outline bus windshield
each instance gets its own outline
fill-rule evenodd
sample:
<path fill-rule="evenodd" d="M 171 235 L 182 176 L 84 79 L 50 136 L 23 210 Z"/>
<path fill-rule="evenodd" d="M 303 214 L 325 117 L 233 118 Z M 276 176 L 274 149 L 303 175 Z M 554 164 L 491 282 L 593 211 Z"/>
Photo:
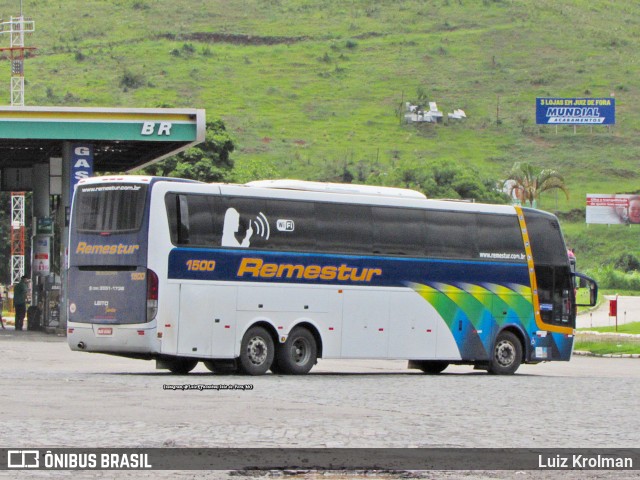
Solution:
<path fill-rule="evenodd" d="M 106 185 L 89 185 L 78 188 L 76 201 L 77 207 L 75 222 L 77 231 L 83 233 L 125 233 L 139 230 L 143 216 L 147 189 L 147 185 L 135 185 L 110 184 Z"/>

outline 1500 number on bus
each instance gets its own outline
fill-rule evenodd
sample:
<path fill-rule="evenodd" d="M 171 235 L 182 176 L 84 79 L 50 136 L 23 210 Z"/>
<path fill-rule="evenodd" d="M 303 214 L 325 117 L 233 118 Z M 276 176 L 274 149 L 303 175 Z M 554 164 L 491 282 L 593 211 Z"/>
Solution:
<path fill-rule="evenodd" d="M 193 259 L 186 262 L 187 268 L 190 271 L 210 271 L 208 272 L 214 271 L 216 263 L 214 260 L 195 260 Z"/>

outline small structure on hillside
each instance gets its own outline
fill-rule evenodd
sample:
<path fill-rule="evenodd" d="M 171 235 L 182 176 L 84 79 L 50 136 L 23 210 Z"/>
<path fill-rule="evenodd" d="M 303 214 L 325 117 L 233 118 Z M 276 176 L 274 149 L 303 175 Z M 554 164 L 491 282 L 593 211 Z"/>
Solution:
<path fill-rule="evenodd" d="M 443 112 L 438 109 L 436 102 L 428 102 L 429 107 L 427 111 L 422 105 L 414 105 L 409 102 L 406 102 L 406 111 L 404 118 L 406 123 L 426 122 L 431 123 L 441 123 L 443 120 Z M 466 113 L 460 109 L 455 109 L 452 113 L 448 113 L 448 120 L 461 120 L 466 117 Z"/>
<path fill-rule="evenodd" d="M 448 113 L 448 119 L 451 120 L 461 120 L 466 117 L 466 116 L 465 112 L 461 109 L 455 109 L 452 113 Z"/>

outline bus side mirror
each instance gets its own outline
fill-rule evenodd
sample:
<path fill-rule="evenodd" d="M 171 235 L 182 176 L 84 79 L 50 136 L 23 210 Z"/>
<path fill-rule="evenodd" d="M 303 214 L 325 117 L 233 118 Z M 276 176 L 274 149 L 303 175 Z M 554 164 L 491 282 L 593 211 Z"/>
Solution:
<path fill-rule="evenodd" d="M 593 279 L 583 274 L 577 272 L 572 274 L 579 280 L 574 284 L 579 284 L 581 287 L 584 286 L 589 289 L 589 303 L 576 303 L 576 306 L 586 306 L 588 307 L 595 306 L 597 302 L 597 297 L 598 289 L 597 282 Z"/>

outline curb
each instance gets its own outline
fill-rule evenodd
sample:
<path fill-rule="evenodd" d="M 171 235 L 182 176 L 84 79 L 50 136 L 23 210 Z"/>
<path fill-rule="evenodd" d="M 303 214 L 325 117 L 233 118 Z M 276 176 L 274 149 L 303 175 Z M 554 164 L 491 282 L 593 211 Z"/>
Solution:
<path fill-rule="evenodd" d="M 605 358 L 640 358 L 640 354 L 597 354 L 592 352 L 586 351 L 574 351 L 572 355 L 585 356 Z"/>
<path fill-rule="evenodd" d="M 576 331 L 576 335 L 583 335 L 606 336 L 612 336 L 629 339 L 640 339 L 640 334 L 635 334 L 612 331 L 614 332 L 602 332 L 593 330 L 589 330 L 577 329 Z"/>
<path fill-rule="evenodd" d="M 628 344 L 640 346 L 640 334 L 634 334 L 615 332 L 603 332 L 579 330 L 575 332 L 574 338 L 578 341 L 594 342 L 598 343 L 603 342 L 621 342 Z"/>

